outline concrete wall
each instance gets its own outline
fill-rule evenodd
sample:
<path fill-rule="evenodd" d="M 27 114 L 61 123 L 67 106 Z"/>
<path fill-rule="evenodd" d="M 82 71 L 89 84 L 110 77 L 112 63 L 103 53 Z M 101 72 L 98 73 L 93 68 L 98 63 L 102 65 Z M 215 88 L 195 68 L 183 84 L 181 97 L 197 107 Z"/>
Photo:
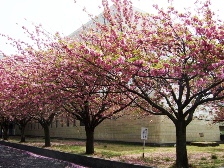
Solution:
<path fill-rule="evenodd" d="M 220 141 L 220 135 L 219 124 L 212 124 L 211 121 L 209 121 L 194 119 L 187 127 L 187 141 L 191 142 L 196 141 Z M 175 143 L 176 137 L 175 130 L 176 130 L 174 125 L 171 120 L 167 119 L 167 117 L 161 116 L 160 123 L 160 143 Z M 202 136 L 202 137 L 200 136 L 201 134 Z"/>
<path fill-rule="evenodd" d="M 107 120 L 103 121 L 100 125 L 96 127 L 95 132 L 95 139 L 100 140 L 120 141 L 135 142 L 142 142 L 141 137 L 141 127 L 147 127 L 149 130 L 149 135 L 148 142 L 152 143 L 156 143 L 158 141 L 160 134 L 159 136 L 160 126 L 160 117 L 154 116 L 150 117 L 146 117 L 139 119 L 132 119 L 131 120 L 129 116 L 124 116 L 124 117 L 116 119 Z M 73 124 L 74 123 L 70 123 L 68 127 L 66 123 L 63 123 L 63 128 L 60 120 L 58 123 L 56 128 L 56 121 L 53 122 L 52 127 L 50 127 L 50 131 L 51 137 L 57 137 L 74 138 L 85 139 L 85 131 L 84 126 L 80 126 L 80 123 L 77 119 L 75 127 Z M 37 123 L 32 123 L 32 127 L 31 128 L 31 123 L 29 123 L 26 128 L 26 135 L 44 136 L 43 135 L 43 130 L 39 124 L 39 129 L 37 125 Z"/>
<path fill-rule="evenodd" d="M 220 135 L 219 124 L 212 124 L 211 121 L 199 120 L 194 120 L 193 122 L 188 125 L 187 130 L 187 140 L 190 141 L 220 141 Z M 202 136 L 198 135 L 202 133 Z"/>
<path fill-rule="evenodd" d="M 172 121 L 163 116 L 153 116 L 149 117 L 149 116 L 139 119 L 130 118 L 130 116 L 125 116 L 115 120 L 116 119 L 107 120 L 103 121 L 100 125 L 96 127 L 95 132 L 95 139 L 98 140 L 123 141 L 126 142 L 144 142 L 141 139 L 141 127 L 148 127 L 148 138 L 147 143 L 159 143 L 157 144 L 166 143 L 175 143 L 175 129 L 174 125 Z M 209 124 L 210 122 L 202 120 L 194 120 L 187 126 L 187 141 L 219 141 L 220 137 L 219 124 L 213 125 Z M 85 133 L 84 126 L 80 126 L 80 122 L 76 121 L 75 127 L 71 122 L 68 127 L 65 121 L 62 127 L 62 122 L 58 121 L 56 129 L 56 122 L 55 120 L 50 128 L 51 137 L 57 137 L 72 138 L 85 139 Z M 43 130 L 40 125 L 38 129 L 37 122 L 36 126 L 29 124 L 26 129 L 26 135 L 43 136 Z M 203 133 L 203 137 L 200 137 L 199 133 Z"/>

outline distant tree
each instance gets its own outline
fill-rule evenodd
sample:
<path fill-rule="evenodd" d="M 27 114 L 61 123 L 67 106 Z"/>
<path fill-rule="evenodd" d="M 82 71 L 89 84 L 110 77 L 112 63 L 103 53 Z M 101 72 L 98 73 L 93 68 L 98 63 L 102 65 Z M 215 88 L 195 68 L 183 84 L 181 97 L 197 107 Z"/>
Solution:
<path fill-rule="evenodd" d="M 9 136 L 8 132 L 9 130 L 9 126 L 10 122 L 12 122 L 9 117 L 6 117 L 1 115 L 0 121 L 1 125 L 2 136 L 3 140 L 8 140 Z"/>
<path fill-rule="evenodd" d="M 21 142 L 26 142 L 25 131 L 26 125 L 27 127 L 28 122 L 30 122 L 32 118 L 27 116 L 24 116 L 24 118 L 16 117 L 14 118 L 14 122 L 17 126 L 18 124 L 18 126 L 20 130 L 21 135 L 20 136 L 20 142 L 23 143 Z"/>
<path fill-rule="evenodd" d="M 199 106 L 222 101 L 224 97 L 224 89 L 223 85 L 224 79 L 224 47 L 223 43 L 224 31 L 224 25 L 222 21 L 217 20 L 215 15 L 211 10 L 209 1 L 203 2 L 196 10 L 195 15 L 189 11 L 184 12 L 180 12 L 171 6 L 166 10 L 161 9 L 155 5 L 158 13 L 154 14 L 141 13 L 133 9 L 131 1 L 127 0 L 119 1 L 113 1 L 114 5 L 113 9 L 109 8 L 108 2 L 103 0 L 104 11 L 104 15 L 107 25 L 93 18 L 93 27 L 89 29 L 85 29 L 81 36 L 83 43 L 79 50 L 83 52 L 83 57 L 89 64 L 94 65 L 100 69 L 105 71 L 105 74 L 114 84 L 134 97 L 137 96 L 135 103 L 139 108 L 153 115 L 165 115 L 173 122 L 176 128 L 176 167 L 181 168 L 189 168 L 186 145 L 186 127 L 191 123 L 194 113 Z"/>
<path fill-rule="evenodd" d="M 26 72 L 29 74 L 29 78 L 25 79 L 27 84 L 26 86 L 20 86 L 27 91 L 25 98 L 24 98 L 22 103 L 27 111 L 27 113 L 32 119 L 37 121 L 40 123 L 44 130 L 45 143 L 45 147 L 51 146 L 50 139 L 50 132 L 49 127 L 52 123 L 53 120 L 55 116 L 59 115 L 60 112 L 61 102 L 58 95 L 59 93 L 57 89 L 55 87 L 51 77 L 51 71 L 53 71 L 53 69 L 51 69 L 51 64 L 49 60 L 48 61 L 46 60 L 47 56 L 46 56 L 45 52 L 42 51 L 36 51 L 36 55 L 35 55 L 31 55 L 30 58 L 32 58 L 32 62 L 30 62 L 29 66 L 22 65 L 26 68 Z M 42 53 L 41 57 L 39 56 L 40 52 Z M 37 56 L 37 58 L 39 59 L 35 59 L 35 57 L 33 56 Z M 22 94 L 19 96 L 22 96 L 23 92 L 19 92 Z M 45 57 L 44 59 L 41 58 Z"/>
<path fill-rule="evenodd" d="M 2 82 L 2 99 L 5 103 L 4 107 L 13 118 L 14 116 L 14 121 L 18 124 L 21 131 L 21 142 L 25 141 L 25 137 L 24 132 L 26 124 L 31 120 L 31 118 L 36 120 L 43 126 L 45 135 L 45 146 L 50 146 L 50 139 L 49 126 L 54 118 L 58 113 L 58 109 L 60 105 L 60 102 L 56 102 L 59 100 L 54 98 L 56 91 L 50 78 L 48 78 L 51 69 L 50 62 L 47 57 L 43 58 L 45 55 L 45 51 L 41 50 L 36 50 L 32 48 L 24 49 L 25 51 L 22 50 L 20 54 L 7 57 L 1 60 L 1 64 L 4 65 L 5 75 L 6 76 Z M 48 68 L 44 68 L 45 65 Z M 48 61 L 48 64 L 45 63 Z M 17 44 L 20 45 L 20 43 Z"/>
<path fill-rule="evenodd" d="M 51 104 L 46 104 L 39 106 L 39 104 L 34 104 L 31 106 L 33 109 L 33 111 L 31 111 L 31 115 L 33 119 L 34 120 L 38 121 L 43 128 L 44 129 L 44 133 L 45 145 L 43 146 L 47 147 L 51 146 L 50 134 L 50 130 L 49 128 L 52 123 L 54 118 L 60 114 L 60 110 L 59 112 L 57 108 L 54 108 L 58 106 L 57 105 Z"/>
<path fill-rule="evenodd" d="M 4 59 L 2 58 L 0 62 L 0 74 L 1 78 L 0 85 L 0 105 L 1 109 L 0 112 L 0 116 L 1 130 L 3 135 L 3 139 L 6 140 L 8 140 L 9 135 L 8 134 L 9 129 L 9 125 L 13 123 L 13 117 L 11 111 L 11 104 L 13 100 L 12 96 L 11 96 L 13 91 L 12 86 L 14 85 L 14 81 L 11 72 L 10 74 L 11 67 L 12 69 L 13 62 L 10 61 L 12 60 Z"/>
<path fill-rule="evenodd" d="M 17 124 L 18 125 L 21 132 L 21 142 L 25 142 L 25 128 L 27 124 L 31 119 L 30 115 L 27 112 L 26 106 L 24 109 L 24 103 L 23 105 L 24 99 L 24 95 L 26 95 L 27 94 L 26 89 L 26 81 L 23 79 L 27 77 L 26 76 L 25 69 L 21 67 L 22 63 L 22 57 L 19 57 L 15 55 L 16 56 L 6 57 L 2 58 L 1 61 L 2 68 L 4 69 L 5 74 L 5 78 L 2 78 L 2 82 L 1 93 L 2 93 L 1 102 L 4 102 L 4 108 L 10 116 L 13 121 L 13 124 Z"/>

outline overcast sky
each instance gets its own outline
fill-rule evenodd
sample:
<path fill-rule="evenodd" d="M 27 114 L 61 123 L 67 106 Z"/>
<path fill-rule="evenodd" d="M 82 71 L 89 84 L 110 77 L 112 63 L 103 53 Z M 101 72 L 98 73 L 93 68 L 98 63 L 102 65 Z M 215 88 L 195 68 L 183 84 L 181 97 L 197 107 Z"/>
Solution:
<path fill-rule="evenodd" d="M 95 15 L 96 15 L 103 11 L 98 8 L 101 4 L 101 0 L 76 0 L 77 3 L 74 3 L 74 0 L 0 0 L 0 33 L 6 34 L 17 39 L 23 39 L 24 35 L 21 27 L 24 26 L 29 27 L 32 23 L 38 24 L 42 24 L 45 29 L 53 34 L 57 31 L 64 34 L 64 35 L 68 35 L 84 24 L 89 20 L 88 16 L 82 11 L 83 7 L 86 7 L 87 11 Z M 148 12 L 152 12 L 152 4 L 156 3 L 160 6 L 167 6 L 169 0 L 133 0 L 134 6 Z M 174 5 L 179 8 L 182 9 L 193 5 L 194 0 L 175 0 Z M 211 0 L 215 9 L 220 9 L 222 12 L 224 5 L 224 0 Z M 0 50 L 3 50 L 4 52 L 11 53 L 10 49 L 5 45 L 6 41 L 0 38 Z"/>

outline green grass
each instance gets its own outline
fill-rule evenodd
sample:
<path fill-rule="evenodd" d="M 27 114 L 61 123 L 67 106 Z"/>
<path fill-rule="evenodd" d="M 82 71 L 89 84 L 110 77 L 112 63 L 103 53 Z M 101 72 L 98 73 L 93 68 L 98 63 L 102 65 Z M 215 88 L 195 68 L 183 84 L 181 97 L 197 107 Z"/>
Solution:
<path fill-rule="evenodd" d="M 117 143 L 99 142 L 95 142 L 95 152 L 93 156 L 103 158 L 117 160 L 125 162 L 140 164 L 151 166 L 156 166 L 160 168 L 170 168 L 174 165 L 175 161 L 175 151 L 176 151 L 175 147 L 154 147 L 146 146 L 144 150 L 144 159 L 143 156 L 143 149 L 141 144 L 137 145 L 125 143 Z M 220 144 L 220 146 L 211 147 L 213 146 L 204 147 L 192 146 L 187 146 L 188 155 L 189 159 L 189 164 L 190 162 L 192 168 L 204 168 L 219 167 L 224 164 L 224 144 Z M 64 152 L 85 155 L 85 142 L 76 140 L 66 140 L 52 139 L 52 145 L 50 149 L 56 150 Z M 44 138 L 27 138 L 25 145 L 31 145 L 41 147 L 44 145 Z M 9 141 L 19 143 L 19 137 L 11 137 Z"/>
<path fill-rule="evenodd" d="M 77 146 L 65 145 L 58 145 L 56 146 L 52 146 L 51 148 L 56 150 L 63 151 L 64 151 L 68 153 L 84 154 L 85 154 L 85 147 L 81 146 Z"/>

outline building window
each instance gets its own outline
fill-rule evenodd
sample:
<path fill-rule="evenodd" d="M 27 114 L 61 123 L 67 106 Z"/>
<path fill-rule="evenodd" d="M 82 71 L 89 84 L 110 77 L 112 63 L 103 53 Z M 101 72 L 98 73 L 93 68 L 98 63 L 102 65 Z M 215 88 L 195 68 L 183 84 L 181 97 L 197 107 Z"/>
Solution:
<path fill-rule="evenodd" d="M 73 127 L 77 126 L 76 125 L 76 119 L 73 119 Z"/>
<path fill-rule="evenodd" d="M 80 122 L 80 126 L 85 126 L 85 125 L 81 120 Z"/>
<path fill-rule="evenodd" d="M 60 121 L 56 120 L 56 129 L 58 126 L 58 122 Z"/>
<path fill-rule="evenodd" d="M 63 119 L 61 119 L 61 127 L 63 127 L 64 123 L 63 124 Z"/>
<path fill-rule="evenodd" d="M 67 127 L 69 127 L 69 118 L 67 118 Z"/>
<path fill-rule="evenodd" d="M 34 121 L 33 129 L 37 128 L 36 127 L 36 123 Z"/>

